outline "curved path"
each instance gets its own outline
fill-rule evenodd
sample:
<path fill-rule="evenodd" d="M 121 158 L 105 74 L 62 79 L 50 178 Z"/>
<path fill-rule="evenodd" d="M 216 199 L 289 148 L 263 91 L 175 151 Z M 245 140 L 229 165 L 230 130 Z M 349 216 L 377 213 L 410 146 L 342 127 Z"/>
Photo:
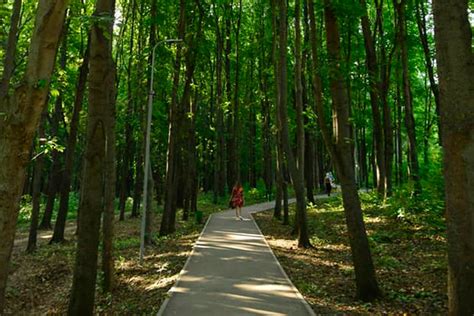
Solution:
<path fill-rule="evenodd" d="M 225 316 L 236 315 L 314 315 L 313 311 L 290 281 L 274 255 L 250 213 L 272 209 L 275 202 L 268 202 L 243 208 L 244 221 L 236 220 L 233 209 L 211 215 L 198 240 L 175 285 L 170 289 L 169 296 L 159 310 L 158 315 L 221 315 Z"/>

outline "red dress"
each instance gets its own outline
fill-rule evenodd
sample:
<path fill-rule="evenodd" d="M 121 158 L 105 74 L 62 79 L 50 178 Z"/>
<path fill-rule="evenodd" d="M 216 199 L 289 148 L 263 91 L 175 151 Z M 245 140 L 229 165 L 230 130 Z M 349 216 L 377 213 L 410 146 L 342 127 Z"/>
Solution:
<path fill-rule="evenodd" d="M 243 196 L 243 188 L 241 187 L 234 187 L 232 191 L 232 200 L 231 198 L 232 206 L 233 208 L 240 207 L 242 207 L 244 203 Z"/>

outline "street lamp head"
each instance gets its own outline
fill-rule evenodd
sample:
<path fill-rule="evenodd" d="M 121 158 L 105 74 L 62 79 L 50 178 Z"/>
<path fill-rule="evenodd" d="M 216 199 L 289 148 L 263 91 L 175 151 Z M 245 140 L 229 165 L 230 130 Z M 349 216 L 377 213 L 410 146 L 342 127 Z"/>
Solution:
<path fill-rule="evenodd" d="M 183 40 L 181 39 L 168 39 L 164 41 L 167 43 L 176 43 L 183 42 Z"/>

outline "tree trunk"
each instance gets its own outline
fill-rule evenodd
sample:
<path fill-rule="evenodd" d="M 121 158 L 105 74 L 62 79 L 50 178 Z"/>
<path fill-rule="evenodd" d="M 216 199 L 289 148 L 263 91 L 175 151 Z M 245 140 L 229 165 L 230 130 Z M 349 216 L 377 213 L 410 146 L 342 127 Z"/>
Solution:
<path fill-rule="evenodd" d="M 91 315 L 93 312 L 97 271 L 98 247 L 99 246 L 101 217 L 105 208 L 107 213 L 105 217 L 110 216 L 111 202 L 113 191 L 111 184 L 107 181 L 114 181 L 115 177 L 108 179 L 112 176 L 110 167 L 114 156 L 110 149 L 114 145 L 113 126 L 113 115 L 115 104 L 115 72 L 112 57 L 112 34 L 115 0 L 97 0 L 93 21 L 101 21 L 93 23 L 91 31 L 88 117 L 87 130 L 87 143 L 84 156 L 85 161 L 84 165 L 82 187 L 82 195 L 79 209 L 80 219 L 78 230 L 78 239 L 75 266 L 68 313 L 70 315 Z M 104 227 L 105 231 L 112 227 Z M 112 234 L 108 230 L 105 235 Z"/>
<path fill-rule="evenodd" d="M 127 196 L 129 191 L 128 184 L 130 183 L 129 179 L 130 169 L 129 171 L 130 162 L 133 152 L 133 128 L 132 124 L 135 101 L 133 94 L 132 87 L 133 80 L 132 79 L 132 71 L 134 56 L 133 51 L 134 45 L 135 27 L 136 1 L 132 0 L 131 3 L 132 19 L 130 35 L 127 74 L 127 116 L 125 119 L 125 146 L 123 154 L 123 164 L 121 172 L 119 199 L 119 220 L 122 221 L 125 219 L 125 212 Z M 154 26 L 154 23 L 150 24 Z M 150 47 L 154 47 L 151 44 Z"/>
<path fill-rule="evenodd" d="M 361 21 L 364 39 L 366 55 L 366 63 L 369 76 L 370 98 L 372 110 L 374 135 L 375 155 L 376 177 L 376 183 L 377 191 L 380 196 L 384 197 L 386 193 L 386 182 L 385 149 L 382 122 L 380 111 L 381 99 L 382 94 L 380 90 L 381 86 L 378 77 L 378 67 L 376 51 L 374 41 L 371 34 L 369 18 L 368 18 L 365 0 L 360 0 L 364 10 L 364 15 L 361 17 Z"/>
<path fill-rule="evenodd" d="M 233 141 L 232 139 L 233 147 L 233 158 L 232 160 L 234 177 L 233 181 L 240 179 L 240 148 L 239 144 L 240 140 L 240 132 L 241 134 L 239 119 L 239 92 L 240 70 L 240 37 L 242 14 L 242 0 L 239 0 L 239 7 L 236 30 L 235 33 L 236 41 L 236 45 L 235 80 L 234 90 L 233 111 L 233 135 L 232 133 Z M 251 182 L 251 186 L 256 187 L 256 175 L 254 171 L 254 183 Z M 255 131 L 255 125 L 251 126 L 252 131 Z M 255 168 L 255 164 L 251 165 Z"/>
<path fill-rule="evenodd" d="M 21 10 L 22 0 L 15 0 L 13 4 L 12 14 L 10 23 L 10 27 L 6 49 L 3 67 L 3 72 L 2 77 L 0 83 L 0 102 L 3 102 L 3 99 L 8 95 L 10 84 L 10 80 L 13 74 L 15 63 L 15 59 L 17 42 L 17 35 L 19 26 Z"/>
<path fill-rule="evenodd" d="M 426 68 L 428 73 L 428 77 L 430 82 L 430 87 L 434 97 L 436 108 L 437 119 L 438 127 L 438 135 L 439 143 L 442 144 L 442 135 L 440 123 L 440 101 L 438 84 L 436 83 L 433 65 L 432 60 L 432 56 L 428 40 L 428 33 L 426 23 L 426 16 L 427 16 L 424 5 L 424 0 L 416 0 L 416 9 L 415 13 L 417 24 L 425 58 Z"/>
<path fill-rule="evenodd" d="M 45 136 L 45 129 L 44 127 L 47 115 L 47 108 L 43 111 L 38 131 L 38 148 L 36 158 L 34 162 L 33 184 L 32 205 L 31 221 L 29 231 L 28 243 L 26 251 L 30 253 L 36 251 L 37 241 L 37 231 L 39 219 L 39 215 L 41 202 L 41 183 L 44 164 L 44 153 L 41 152 L 41 145 L 44 144 Z"/>
<path fill-rule="evenodd" d="M 277 219 L 281 219 L 282 199 L 285 204 L 284 198 L 285 192 L 284 165 L 284 160 L 281 140 L 280 131 L 281 122 L 278 113 L 275 119 L 277 129 L 276 134 L 276 184 L 277 188 L 275 202 L 274 212 L 273 217 Z M 280 91 L 278 86 L 280 74 L 278 64 L 278 17 L 276 0 L 271 0 L 272 24 L 272 51 L 271 55 L 273 68 L 274 68 L 275 86 L 275 104 L 278 104 L 280 97 Z M 289 220 L 287 215 L 284 211 L 284 223 L 288 224 Z"/>
<path fill-rule="evenodd" d="M 439 78 L 441 125 L 442 129 L 444 153 L 444 166 L 447 220 L 448 248 L 448 279 L 449 315 L 474 315 L 474 237 L 474 205 L 473 200 L 474 180 L 474 82 L 471 77 L 474 72 L 474 56 L 472 50 L 472 31 L 468 16 L 468 0 L 452 0 L 446 1 L 434 0 L 433 5 L 437 59 Z"/>
<path fill-rule="evenodd" d="M 104 213 L 102 217 L 102 267 L 103 277 L 102 288 L 104 292 L 112 292 L 114 285 L 114 264 L 113 249 L 114 221 L 115 217 L 114 213 L 115 207 L 114 203 L 116 195 L 116 137 L 115 133 L 116 119 L 116 111 L 115 107 L 116 101 L 116 91 L 113 89 L 108 92 L 112 99 L 106 104 L 106 118 L 105 123 L 106 143 L 105 166 L 104 193 Z M 111 50 L 110 55 L 109 67 L 111 67 L 108 74 L 112 77 L 111 81 L 115 81 L 115 65 L 112 59 Z M 109 86 L 115 87 L 115 83 Z"/>
<path fill-rule="evenodd" d="M 5 295 L 6 283 L 9 270 L 9 263 L 15 235 L 15 229 L 19 211 L 19 203 L 25 179 L 25 170 L 29 160 L 32 141 L 38 125 L 41 114 L 45 106 L 51 76 L 54 66 L 61 31 L 67 6 L 67 0 L 51 1 L 41 0 L 38 5 L 34 30 L 30 43 L 29 55 L 26 73 L 22 82 L 15 90 L 14 96 L 0 99 L 0 113 L 4 113 L 4 118 L 0 122 L 0 163 L 2 167 L 0 173 L 0 260 L 1 264 L 0 269 L 0 313 L 2 313 L 5 306 Z"/>
<path fill-rule="evenodd" d="M 77 142 L 77 137 L 81 110 L 84 97 L 89 69 L 89 41 L 91 40 L 88 39 L 86 50 L 85 49 L 83 62 L 79 70 L 78 82 L 77 84 L 72 119 L 71 119 L 69 135 L 66 148 L 65 157 L 64 168 L 62 176 L 62 181 L 60 191 L 60 200 L 58 214 L 54 228 L 54 232 L 50 243 L 64 242 L 64 234 L 67 215 L 69 208 L 69 197 L 71 186 L 71 179 L 73 171 L 73 165 L 75 154 L 75 150 Z"/>
<path fill-rule="evenodd" d="M 216 92 L 217 96 L 216 109 L 216 140 L 215 161 L 216 159 L 215 168 L 215 173 L 214 186 L 215 196 L 223 197 L 226 191 L 225 188 L 227 180 L 226 179 L 225 147 L 224 119 L 223 104 L 223 93 L 222 74 L 223 62 L 222 57 L 223 53 L 224 39 L 221 28 L 219 25 L 219 20 L 217 15 L 215 16 L 216 26 L 216 42 L 217 47 L 216 74 Z"/>
<path fill-rule="evenodd" d="M 180 73 L 182 54 L 182 47 L 178 45 L 174 68 L 174 74 L 172 98 L 169 114 L 169 123 L 168 146 L 167 160 L 165 204 L 160 227 L 160 235 L 163 236 L 175 232 L 176 200 L 177 194 L 179 158 L 178 156 L 179 152 L 179 114 L 180 106 L 178 98 L 178 92 L 180 77 Z M 178 25 L 178 34 L 179 38 L 184 38 L 186 27 L 186 0 L 180 0 L 180 15 Z"/>
<path fill-rule="evenodd" d="M 298 246 L 306 248 L 311 246 L 309 239 L 307 224 L 303 173 L 302 164 L 299 169 L 290 144 L 288 125 L 287 102 L 288 79 L 287 78 L 287 7 L 286 0 L 278 0 L 279 8 L 279 61 L 278 65 L 279 69 L 279 82 L 278 86 L 279 90 L 278 114 L 280 122 L 280 131 L 283 150 L 288 162 L 288 165 L 293 182 L 297 203 L 296 203 L 298 223 L 297 225 L 299 233 L 298 240 Z M 304 160 L 300 155 L 304 153 L 301 151 L 298 156 L 298 162 Z M 302 116 L 299 118 L 301 121 L 296 124 L 302 124 Z M 300 129 L 300 133 L 305 132 Z"/>
<path fill-rule="evenodd" d="M 345 84 L 341 69 L 340 44 L 339 29 L 337 19 L 329 0 L 325 0 L 326 7 L 324 11 L 325 19 L 329 65 L 331 70 L 330 85 L 334 111 L 337 117 L 337 126 L 335 140 L 334 151 L 336 155 L 333 159 L 335 163 L 339 178 L 341 182 L 344 208 L 346 216 L 346 221 L 348 228 L 356 278 L 357 296 L 364 301 L 371 301 L 381 295 L 376 279 L 365 227 L 362 216 L 362 212 L 356 184 L 352 156 L 351 131 L 349 117 L 350 116 Z"/>
<path fill-rule="evenodd" d="M 224 39 L 225 46 L 223 47 L 224 57 L 225 90 L 227 105 L 229 112 L 227 115 L 227 130 L 226 128 L 227 140 L 226 146 L 227 154 L 227 191 L 230 192 L 235 183 L 236 179 L 235 169 L 236 153 L 234 141 L 234 126 L 233 121 L 234 115 L 233 111 L 234 109 L 232 91 L 231 68 L 231 62 L 230 57 L 232 50 L 232 40 L 231 36 L 232 26 L 233 3 L 227 1 L 223 3 L 224 9 L 224 28 L 223 32 L 225 36 Z"/>
<path fill-rule="evenodd" d="M 340 39 L 337 19 L 329 1 L 326 0 L 324 11 L 328 54 L 330 70 L 330 87 L 333 104 L 333 109 L 336 116 L 336 131 L 333 144 L 325 121 L 323 104 L 316 102 L 316 108 L 320 125 L 327 148 L 335 165 L 338 176 L 341 182 L 344 208 L 356 278 L 357 295 L 361 300 L 370 301 L 380 296 L 380 292 L 377 283 L 362 215 L 361 207 L 356 185 L 352 155 L 351 128 L 349 120 L 349 109 L 344 78 L 341 72 Z M 313 70 L 314 82 L 320 82 L 317 73 L 319 69 L 318 62 L 318 54 L 316 38 L 316 25 L 313 0 L 308 0 L 308 10 L 310 14 L 310 35 L 313 59 Z M 321 91 L 314 86 L 316 101 L 322 101 Z"/>
<path fill-rule="evenodd" d="M 56 196 L 59 189 L 59 184 L 61 180 L 61 160 L 62 154 L 57 150 L 53 148 L 51 157 L 52 161 L 52 164 L 48 179 L 47 192 L 47 199 L 44 213 L 40 227 L 42 229 L 52 229 L 51 222 Z M 64 115 L 63 110 L 63 95 L 64 91 L 60 91 L 58 96 L 56 99 L 54 113 L 52 117 L 51 129 L 49 133 L 50 137 L 55 137 L 59 140 L 59 126 L 61 119 Z M 61 46 L 60 50 L 59 67 L 63 72 L 66 68 L 67 60 L 68 36 L 70 19 L 69 17 L 63 29 Z"/>
<path fill-rule="evenodd" d="M 408 56 L 406 22 L 405 12 L 406 0 L 394 0 L 394 7 L 396 8 L 398 32 L 398 41 L 401 55 L 403 83 L 403 91 L 405 106 L 405 125 L 407 130 L 409 145 L 409 155 L 410 177 L 414 184 L 414 191 L 415 195 L 420 194 L 422 189 L 420 179 L 418 158 L 415 125 L 413 109 L 413 102 L 411 90 L 410 78 L 408 60 Z"/>

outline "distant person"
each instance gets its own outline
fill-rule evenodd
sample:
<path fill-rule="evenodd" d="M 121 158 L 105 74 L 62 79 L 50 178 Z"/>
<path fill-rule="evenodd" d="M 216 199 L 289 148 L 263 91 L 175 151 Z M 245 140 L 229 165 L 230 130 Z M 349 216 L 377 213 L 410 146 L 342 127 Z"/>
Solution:
<path fill-rule="evenodd" d="M 234 186 L 232 190 L 232 192 L 230 202 L 231 207 L 235 209 L 236 213 L 236 219 L 240 220 L 244 220 L 243 219 L 241 215 L 241 208 L 243 207 L 244 203 L 244 193 L 243 188 L 240 182 L 241 181 L 237 181 Z"/>
<path fill-rule="evenodd" d="M 327 195 L 330 196 L 332 188 L 332 181 L 333 181 L 331 172 L 327 172 L 329 173 L 326 173 L 325 179 L 324 179 L 326 191 Z"/>

